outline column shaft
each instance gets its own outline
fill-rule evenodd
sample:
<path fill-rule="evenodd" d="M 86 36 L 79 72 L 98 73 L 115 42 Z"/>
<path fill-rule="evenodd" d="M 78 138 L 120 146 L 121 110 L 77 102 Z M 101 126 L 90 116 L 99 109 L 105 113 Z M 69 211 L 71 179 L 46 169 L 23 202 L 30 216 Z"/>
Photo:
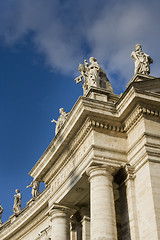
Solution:
<path fill-rule="evenodd" d="M 117 238 L 116 222 L 115 215 L 115 210 L 113 193 L 113 189 L 112 182 L 113 178 L 110 172 L 108 167 L 104 166 L 97 166 L 95 167 L 90 167 L 87 172 L 87 174 L 91 177 L 89 178 L 90 182 L 90 197 L 91 219 L 91 240 L 102 240 L 100 239 L 107 240 L 116 240 Z"/>
<path fill-rule="evenodd" d="M 52 228 L 51 239 L 56 240 L 69 240 L 70 238 L 70 226 L 69 217 L 65 210 L 55 209 L 51 212 L 52 217 L 51 220 L 52 224 Z"/>

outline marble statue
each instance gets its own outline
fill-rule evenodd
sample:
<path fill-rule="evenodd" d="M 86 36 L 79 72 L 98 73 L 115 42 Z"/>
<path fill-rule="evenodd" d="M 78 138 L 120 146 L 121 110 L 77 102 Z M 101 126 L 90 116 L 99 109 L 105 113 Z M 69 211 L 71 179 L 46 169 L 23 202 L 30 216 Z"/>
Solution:
<path fill-rule="evenodd" d="M 104 71 L 100 66 L 95 57 L 90 57 L 89 59 L 90 65 L 85 59 L 84 61 L 84 65 L 80 63 L 78 68 L 81 75 L 76 78 L 75 79 L 75 80 L 77 84 L 81 82 L 83 83 L 83 89 L 84 95 L 85 95 L 88 89 L 92 86 L 98 87 L 100 88 L 104 88 L 113 92 L 112 86 L 111 85 Z"/>
<path fill-rule="evenodd" d="M 0 226 L 2 223 L 1 217 L 3 212 L 3 208 L 0 203 Z"/>
<path fill-rule="evenodd" d="M 148 75 L 150 74 L 150 64 L 154 62 L 153 61 L 150 56 L 143 52 L 142 53 L 142 48 L 140 44 L 136 44 L 135 47 L 135 51 L 132 51 L 131 56 L 135 63 L 135 69 L 134 74 L 139 74 L 137 73 Z"/>
<path fill-rule="evenodd" d="M 14 198 L 13 212 L 16 214 L 20 212 L 21 210 L 21 195 L 20 190 L 16 189 L 16 191 L 15 189 L 16 195 L 14 195 L 15 199 Z"/>
<path fill-rule="evenodd" d="M 55 134 L 56 135 L 68 117 L 69 115 L 69 113 L 66 113 L 64 110 L 64 108 L 60 108 L 59 111 L 60 115 L 57 121 L 53 119 L 51 122 L 55 122 L 56 123 Z"/>
<path fill-rule="evenodd" d="M 26 188 L 32 187 L 32 189 L 31 193 L 33 198 L 36 198 L 39 194 L 39 181 L 35 180 L 33 180 L 30 185 L 29 184 Z"/>

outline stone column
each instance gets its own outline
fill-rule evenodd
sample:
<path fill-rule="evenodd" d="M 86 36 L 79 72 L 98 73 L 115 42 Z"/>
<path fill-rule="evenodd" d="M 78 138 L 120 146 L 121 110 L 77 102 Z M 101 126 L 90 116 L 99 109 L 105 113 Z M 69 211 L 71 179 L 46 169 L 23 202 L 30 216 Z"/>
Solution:
<path fill-rule="evenodd" d="M 81 221 L 82 225 L 82 239 L 85 240 L 90 240 L 90 218 L 86 216 L 85 215 Z"/>
<path fill-rule="evenodd" d="M 116 225 L 115 212 L 114 199 L 113 192 L 113 188 L 112 184 L 113 178 L 111 174 L 111 168 L 108 166 L 92 166 L 94 167 L 90 167 L 87 171 L 88 176 L 89 174 L 90 188 L 90 201 L 91 223 L 91 240 L 117 240 L 117 232 Z"/>
<path fill-rule="evenodd" d="M 51 223 L 52 228 L 51 233 L 51 240 L 70 240 L 70 221 L 69 216 L 70 218 L 70 212 L 66 209 L 56 208 L 50 211 L 51 219 Z"/>
<path fill-rule="evenodd" d="M 89 209 L 85 207 L 84 207 L 80 209 L 80 213 L 82 220 L 81 219 L 82 229 L 82 239 L 85 240 L 90 240 L 90 219 L 89 215 L 90 217 Z"/>
<path fill-rule="evenodd" d="M 137 213 L 136 198 L 135 191 L 134 178 L 135 180 L 134 168 L 128 164 L 125 166 L 125 170 L 127 174 L 127 177 L 125 181 L 127 197 L 128 209 L 129 221 L 130 227 L 130 231 L 131 239 L 134 240 L 139 240 L 139 235 L 138 222 Z"/>

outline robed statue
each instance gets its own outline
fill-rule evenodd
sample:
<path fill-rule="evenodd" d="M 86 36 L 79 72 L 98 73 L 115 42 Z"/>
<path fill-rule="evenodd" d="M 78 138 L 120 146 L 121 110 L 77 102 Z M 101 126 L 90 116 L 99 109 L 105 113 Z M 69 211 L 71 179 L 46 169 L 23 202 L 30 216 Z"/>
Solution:
<path fill-rule="evenodd" d="M 90 57 L 89 60 L 89 64 L 86 59 L 85 61 L 84 59 L 84 65 L 80 63 L 78 69 L 81 74 L 81 75 L 76 78 L 75 79 L 75 80 L 77 84 L 81 82 L 83 83 L 83 89 L 84 95 L 86 94 L 90 87 L 94 87 L 103 88 L 108 90 L 113 93 L 113 89 L 104 71 L 100 66 L 96 58 L 94 57 Z"/>
<path fill-rule="evenodd" d="M 61 128 L 65 122 L 69 115 L 69 113 L 66 113 L 64 110 L 64 108 L 60 108 L 59 111 L 60 115 L 57 121 L 53 119 L 51 122 L 55 122 L 56 123 L 55 134 L 56 135 Z"/>
<path fill-rule="evenodd" d="M 150 74 L 150 64 L 154 63 L 153 62 L 152 58 L 147 54 L 143 52 L 142 53 L 142 48 L 140 44 L 136 44 L 135 47 L 135 51 L 132 51 L 131 56 L 135 63 L 135 69 L 134 74 L 139 74 L 137 73 L 148 75 Z"/>
<path fill-rule="evenodd" d="M 20 190 L 16 189 L 16 191 L 15 189 L 16 195 L 14 195 L 15 199 L 14 198 L 13 212 L 16 214 L 20 212 L 21 210 L 21 195 Z"/>
<path fill-rule="evenodd" d="M 0 226 L 2 223 L 1 217 L 3 212 L 3 208 L 0 203 Z"/>
<path fill-rule="evenodd" d="M 26 188 L 32 187 L 32 189 L 31 193 L 33 198 L 36 198 L 39 194 L 39 181 L 35 180 L 33 180 L 30 185 L 29 184 Z"/>

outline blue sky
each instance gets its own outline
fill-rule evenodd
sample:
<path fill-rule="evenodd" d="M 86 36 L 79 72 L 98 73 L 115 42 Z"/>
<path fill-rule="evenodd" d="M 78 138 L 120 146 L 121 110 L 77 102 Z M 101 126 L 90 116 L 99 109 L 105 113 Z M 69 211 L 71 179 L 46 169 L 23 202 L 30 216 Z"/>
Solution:
<path fill-rule="evenodd" d="M 119 94 L 125 90 L 125 86 L 133 76 L 134 68 L 134 64 L 130 54 L 136 43 L 141 43 L 144 51 L 150 55 L 153 59 L 154 63 L 151 67 L 151 75 L 156 76 L 160 76 L 160 32 L 159 28 L 160 18 L 160 1 L 154 1 L 102 0 L 76 0 L 60 0 L 0 0 L 0 7 L 0 107 L 1 111 L 0 132 L 0 202 L 4 209 L 2 220 L 4 222 L 13 214 L 12 210 L 14 199 L 14 192 L 16 188 L 20 189 L 22 196 L 22 208 L 25 207 L 26 203 L 31 197 L 30 189 L 25 188 L 32 180 L 28 173 L 40 157 L 54 137 L 55 124 L 49 122 L 54 118 L 57 119 L 59 115 L 59 108 L 62 107 L 69 112 L 80 95 L 82 95 L 82 89 L 81 85 L 76 85 L 73 79 L 79 75 L 78 68 L 78 64 L 91 56 L 96 57 L 101 66 L 105 70 L 112 85 L 115 93 Z"/>

